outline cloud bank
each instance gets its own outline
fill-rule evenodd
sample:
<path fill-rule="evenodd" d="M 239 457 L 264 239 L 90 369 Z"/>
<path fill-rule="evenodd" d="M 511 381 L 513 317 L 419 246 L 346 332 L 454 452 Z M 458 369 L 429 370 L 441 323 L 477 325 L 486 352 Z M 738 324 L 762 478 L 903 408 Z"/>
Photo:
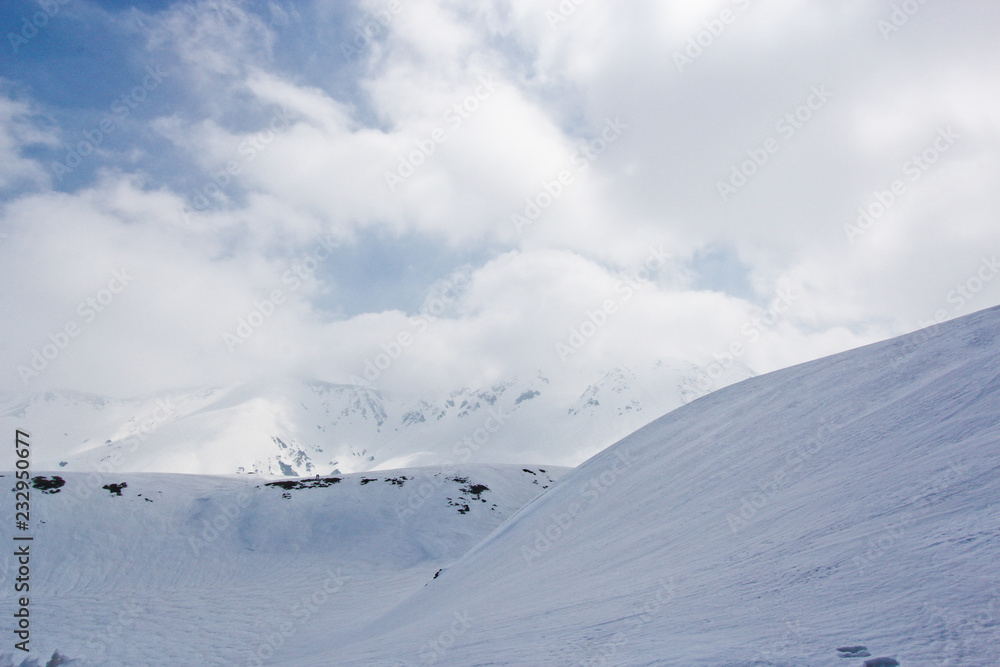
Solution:
<path fill-rule="evenodd" d="M 687 2 L 506 1 L 378 0 L 347 4 L 213 1 L 129 7 L 80 0 L 69 4 L 12 2 L 1 16 L 7 39 L 0 89 L 0 276 L 5 313 L 0 355 L 0 390 L 22 394 L 59 386 L 117 396 L 289 374 L 350 382 L 380 359 L 375 386 L 426 394 L 542 371 L 554 379 L 677 357 L 708 366 L 737 360 L 763 372 L 863 344 L 999 303 L 1000 93 L 995 11 L 988 3 L 895 2 L 825 4 L 759 0 Z"/>

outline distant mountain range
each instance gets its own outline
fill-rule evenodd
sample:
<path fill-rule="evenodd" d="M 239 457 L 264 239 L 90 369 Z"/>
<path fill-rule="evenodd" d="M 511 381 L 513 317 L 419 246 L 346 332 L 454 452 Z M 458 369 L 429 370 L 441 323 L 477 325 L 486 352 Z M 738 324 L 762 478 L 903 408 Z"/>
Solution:
<path fill-rule="evenodd" d="M 459 387 L 442 397 L 412 397 L 358 385 L 334 384 L 312 379 L 284 378 L 235 386 L 205 388 L 123 399 L 69 391 L 49 391 L 25 397 L 5 397 L 0 404 L 0 426 L 28 430 L 38 444 L 33 465 L 38 470 L 163 472 L 213 474 L 249 473 L 285 476 L 343 473 L 424 465 L 542 462 L 551 465 L 575 465 L 648 422 L 708 392 L 703 370 L 689 362 L 661 360 L 645 369 L 617 367 L 574 387 L 552 382 L 544 375 L 511 379 L 483 387 Z M 752 369 L 736 364 L 710 385 L 714 389 L 754 376 Z"/>
<path fill-rule="evenodd" d="M 30 481 L 31 542 L 14 520 L 0 521 L 0 579 L 28 578 L 23 553 L 30 551 L 31 650 L 51 667 L 230 665 L 401 667 L 418 665 L 800 667 L 955 667 L 1000 665 L 1000 370 L 1000 306 L 905 336 L 770 373 L 717 391 L 656 419 L 573 469 L 541 465 L 439 465 L 293 479 L 256 476 L 36 471 Z M 569 452 L 590 426 L 619 424 L 653 410 L 647 396 L 684 398 L 677 367 L 662 365 L 643 374 L 614 371 L 566 404 L 544 378 L 452 393 L 440 401 L 404 402 L 356 387 L 293 380 L 169 397 L 174 417 L 140 443 L 127 465 L 210 460 L 214 466 L 256 456 L 289 468 L 340 456 L 343 433 L 386 435 L 344 450 L 356 466 L 390 465 L 397 459 L 453 455 L 454 429 L 474 435 L 492 419 L 504 421 L 472 456 L 499 456 L 517 450 L 521 426 L 575 429 L 562 440 L 536 439 L 531 446 Z M 46 412 L 68 424 L 75 415 L 113 423 L 131 412 L 135 420 L 122 433 L 156 416 L 156 399 L 129 402 L 52 393 L 21 406 L 26 421 L 43 426 Z M 70 468 L 123 451 L 128 435 L 80 447 Z M 39 667 L 40 660 L 0 646 L 0 667 Z M 0 514 L 13 519 L 22 500 L 14 493 L 0 494 Z M 31 451 L 55 447 L 34 430 Z M 9 617 L 29 605 L 9 594 Z M 649 378 L 659 378 L 676 393 L 657 391 Z M 18 483 L 13 472 L 0 471 L 10 489 Z"/>

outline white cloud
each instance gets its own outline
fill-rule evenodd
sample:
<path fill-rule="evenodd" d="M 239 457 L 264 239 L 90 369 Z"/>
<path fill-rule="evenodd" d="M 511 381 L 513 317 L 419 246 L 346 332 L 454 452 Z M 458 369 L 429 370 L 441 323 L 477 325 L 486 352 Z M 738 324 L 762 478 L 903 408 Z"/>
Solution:
<path fill-rule="evenodd" d="M 11 199 L 3 211 L 0 277 L 18 322 L 0 351 L 5 386 L 19 388 L 15 369 L 121 267 L 135 267 L 136 280 L 37 380 L 38 386 L 66 385 L 121 394 L 291 371 L 344 382 L 403 332 L 415 340 L 378 381 L 400 389 L 439 391 L 544 369 L 555 377 L 680 355 L 706 364 L 740 343 L 740 361 L 765 371 L 912 329 L 943 308 L 951 316 L 1000 303 L 1000 280 L 990 282 L 957 309 L 947 296 L 999 248 L 997 52 L 975 8 L 931 4 L 888 41 L 875 23 L 889 9 L 855 3 L 827 7 L 805 2 L 585 3 L 553 26 L 547 14 L 561 3 L 495 2 L 470 8 L 457 2 L 407 1 L 356 63 L 330 61 L 349 86 L 290 72 L 281 33 L 310 20 L 307 10 L 270 11 L 274 26 L 242 6 L 200 3 L 153 15 L 150 53 L 163 57 L 191 100 L 151 121 L 150 132 L 167 141 L 189 173 L 184 186 L 167 186 L 138 173 L 105 172 L 97 184 L 71 193 L 55 193 L 24 148 L 53 136 L 19 102 L 0 107 L 1 182 L 19 179 L 43 190 Z M 282 277 L 324 238 L 337 239 L 346 254 L 359 236 L 375 228 L 393 237 L 429 238 L 466 278 L 432 322 L 400 309 L 340 316 L 333 298 L 379 276 L 370 273 L 333 280 L 321 268 L 294 289 Z M 905 176 L 904 163 L 950 125 L 962 136 L 853 244 L 843 230 L 878 193 Z M 716 186 L 772 137 L 779 147 L 730 199 L 721 202 Z M 615 285 L 649 258 L 650 246 L 669 252 L 672 261 L 626 300 Z M 556 347 L 610 299 L 618 307 L 578 351 L 561 360 Z M 278 289 L 286 300 L 231 353 L 223 339 Z M 680 72 L 673 56 L 725 9 L 735 18 Z M 724 246 L 721 284 L 746 284 L 740 295 L 706 288 L 696 258 Z M 833 96 L 786 137 L 775 124 L 800 109 L 816 86 L 827 86 Z M 614 141 L 581 162 L 581 146 L 600 139 L 611 121 L 624 126 Z M 790 307 L 766 327 L 760 324 L 780 291 L 796 295 Z M 531 224 L 516 231 L 511 214 L 526 215 L 535 206 Z M 433 304 L 432 283 L 450 272 L 422 276 Z M 565 170 L 573 182 L 546 191 Z M 361 17 L 384 7 L 375 1 L 363 4 Z"/>
<path fill-rule="evenodd" d="M 55 133 L 50 127 L 39 122 L 40 118 L 28 103 L 0 95 L 0 192 L 8 189 L 48 185 L 50 181 L 49 176 L 37 161 L 24 155 L 24 149 L 34 145 L 54 145 L 56 141 Z"/>

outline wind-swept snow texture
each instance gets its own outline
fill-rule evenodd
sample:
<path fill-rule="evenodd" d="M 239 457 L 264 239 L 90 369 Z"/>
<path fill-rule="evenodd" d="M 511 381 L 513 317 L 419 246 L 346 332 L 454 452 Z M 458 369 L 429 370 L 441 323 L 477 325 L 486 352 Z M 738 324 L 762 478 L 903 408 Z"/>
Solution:
<path fill-rule="evenodd" d="M 994 308 L 921 332 L 766 375 L 718 391 L 670 413 L 584 463 L 398 608 L 374 621 L 349 644 L 337 641 L 290 647 L 275 658 L 282 665 L 665 665 L 718 667 L 899 665 L 903 667 L 1000 666 L 1000 309 Z"/>
<path fill-rule="evenodd" d="M 687 404 L 614 445 L 570 472 L 535 466 L 471 466 L 456 470 L 420 468 L 299 479 L 46 472 L 33 491 L 32 640 L 41 664 L 57 649 L 81 665 L 368 665 L 664 665 L 718 667 L 1000 666 L 1000 309 L 993 309 L 914 334 L 749 380 Z M 2 616 L 11 618 L 13 557 L 0 557 Z M 13 495 L 4 493 L 0 514 L 11 518 Z M 10 543 L 10 521 L 0 522 L 0 539 Z"/>
<path fill-rule="evenodd" d="M 0 667 L 30 658 L 43 667 L 55 650 L 74 660 L 72 666 L 161 667 L 282 664 L 276 654 L 294 645 L 332 647 L 356 637 L 357 630 L 432 580 L 436 572 L 461 556 L 517 510 L 554 483 L 565 469 L 512 466 L 470 466 L 457 469 L 427 468 L 292 480 L 137 473 L 106 475 L 58 472 L 37 473 L 31 500 L 34 539 L 31 545 L 31 656 L 13 649 L 14 577 L 19 569 L 12 544 L 13 493 L 2 493 L 0 539 L 6 547 L 0 561 L 0 613 L 5 636 L 0 647 Z M 13 484 L 9 471 L 0 482 Z"/>

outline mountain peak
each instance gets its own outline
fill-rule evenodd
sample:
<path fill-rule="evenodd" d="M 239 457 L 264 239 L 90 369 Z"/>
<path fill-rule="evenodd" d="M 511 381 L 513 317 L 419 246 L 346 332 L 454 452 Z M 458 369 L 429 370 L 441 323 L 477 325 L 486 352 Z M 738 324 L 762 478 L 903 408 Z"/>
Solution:
<path fill-rule="evenodd" d="M 40 465 L 53 468 L 59 463 L 71 471 L 111 465 L 123 470 L 215 474 L 246 473 L 273 475 L 332 474 L 333 470 L 360 471 L 406 462 L 437 464 L 455 460 L 492 463 L 512 463 L 540 458 L 564 465 L 575 464 L 654 417 L 689 401 L 698 368 L 691 364 L 659 362 L 641 372 L 622 366 L 603 372 L 595 381 L 567 394 L 567 385 L 555 389 L 544 372 L 455 389 L 440 397 L 409 397 L 366 386 L 334 383 L 307 377 L 267 377 L 233 386 L 171 392 L 131 399 L 119 399 L 75 392 L 51 391 L 12 403 L 0 416 L 0 421 L 32 422 L 50 444 Z M 751 372 L 729 376 L 727 382 L 742 379 Z"/>

